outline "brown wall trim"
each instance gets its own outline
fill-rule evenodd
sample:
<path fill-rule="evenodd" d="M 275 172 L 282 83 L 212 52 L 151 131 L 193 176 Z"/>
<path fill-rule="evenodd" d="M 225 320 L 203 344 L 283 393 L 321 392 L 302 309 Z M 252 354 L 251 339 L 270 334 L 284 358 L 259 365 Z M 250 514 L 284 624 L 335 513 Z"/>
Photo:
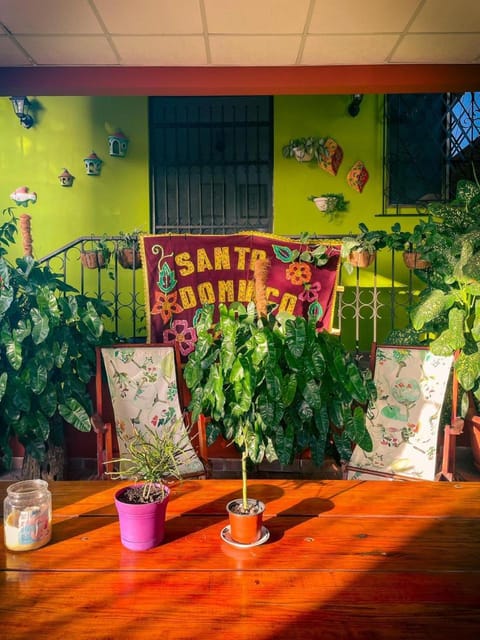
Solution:
<path fill-rule="evenodd" d="M 0 68 L 0 90 L 3 95 L 113 95 L 278 95 L 376 93 L 442 92 L 446 91 L 457 92 L 480 89 L 480 65 L 378 65 L 372 66 L 246 67 L 7 67 Z"/>

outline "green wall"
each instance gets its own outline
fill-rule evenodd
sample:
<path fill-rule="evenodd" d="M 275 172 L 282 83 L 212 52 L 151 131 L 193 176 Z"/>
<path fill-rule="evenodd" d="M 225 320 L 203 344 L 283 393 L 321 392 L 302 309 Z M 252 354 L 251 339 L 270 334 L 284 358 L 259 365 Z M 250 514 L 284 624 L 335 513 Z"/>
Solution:
<path fill-rule="evenodd" d="M 0 98 L 0 129 L 2 143 L 0 153 L 0 208 L 14 205 L 9 195 L 17 188 L 24 185 L 37 193 L 37 204 L 17 208 L 17 213 L 25 212 L 31 215 L 34 254 L 38 259 L 81 235 L 108 233 L 112 235 L 137 228 L 149 230 L 148 101 L 145 97 L 40 97 L 33 99 L 39 102 L 36 125 L 28 130 L 20 126 L 7 96 Z M 131 140 L 126 158 L 109 157 L 108 136 L 118 128 Z M 86 175 L 83 161 L 93 150 L 103 161 L 101 177 Z M 62 187 L 57 177 L 65 167 L 76 177 L 72 187 Z"/>
<path fill-rule="evenodd" d="M 318 234 L 345 234 L 358 231 L 358 222 L 363 221 L 371 228 L 384 228 L 383 220 L 373 217 L 382 210 L 382 116 L 383 96 L 371 95 L 364 96 L 359 115 L 353 118 L 346 112 L 351 96 L 315 96 L 279 96 L 274 98 L 274 231 L 279 234 L 296 235 L 303 231 Z M 316 162 L 300 163 L 293 158 L 285 159 L 282 155 L 282 148 L 291 138 L 308 137 L 332 137 L 343 148 L 344 158 L 336 176 L 331 175 L 319 167 Z M 350 203 L 346 212 L 337 213 L 333 216 L 322 214 L 307 196 L 341 192 Z M 363 161 L 369 173 L 369 179 L 361 195 L 348 185 L 346 179 L 349 170 L 357 160 Z"/>

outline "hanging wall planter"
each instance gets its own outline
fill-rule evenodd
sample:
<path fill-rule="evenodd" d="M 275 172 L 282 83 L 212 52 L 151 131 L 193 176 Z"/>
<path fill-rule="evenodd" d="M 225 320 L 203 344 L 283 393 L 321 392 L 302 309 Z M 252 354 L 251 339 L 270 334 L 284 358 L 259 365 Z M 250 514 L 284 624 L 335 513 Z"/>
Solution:
<path fill-rule="evenodd" d="M 334 214 L 335 212 L 346 211 L 348 203 L 344 198 L 343 194 L 326 193 L 319 196 L 309 196 L 307 199 L 313 202 L 321 213 Z"/>

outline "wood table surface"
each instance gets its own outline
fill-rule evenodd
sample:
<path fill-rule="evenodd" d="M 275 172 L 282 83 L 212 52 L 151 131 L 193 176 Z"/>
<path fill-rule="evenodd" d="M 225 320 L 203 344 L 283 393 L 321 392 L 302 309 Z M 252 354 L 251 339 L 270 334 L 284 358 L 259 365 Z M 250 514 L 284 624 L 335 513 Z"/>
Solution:
<path fill-rule="evenodd" d="M 121 544 L 113 494 L 123 483 L 108 481 L 78 481 L 49 483 L 53 501 L 53 534 L 50 544 L 34 551 L 17 553 L 6 550 L 2 539 L 0 549 L 0 640 L 35 638 L 40 640 L 195 639 L 225 637 L 229 640 L 308 639 L 414 640 L 423 638 L 465 640 L 480 638 L 480 483 L 307 480 L 250 480 L 250 496 L 266 502 L 265 524 L 271 534 L 267 544 L 242 550 L 224 543 L 219 534 L 227 522 L 225 503 L 241 494 L 240 480 L 186 481 L 173 487 L 168 509 L 165 541 L 157 548 L 143 552 L 128 551 Z M 0 482 L 2 502 L 8 482 Z"/>

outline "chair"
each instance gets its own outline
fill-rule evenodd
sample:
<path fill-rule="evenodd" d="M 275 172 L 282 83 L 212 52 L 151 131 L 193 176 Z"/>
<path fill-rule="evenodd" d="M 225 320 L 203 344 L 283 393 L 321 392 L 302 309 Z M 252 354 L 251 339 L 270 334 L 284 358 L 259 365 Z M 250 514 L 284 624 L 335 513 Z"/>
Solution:
<path fill-rule="evenodd" d="M 158 428 L 178 422 L 178 439 L 189 436 L 188 461 L 180 470 L 182 477 L 209 477 L 205 424 L 191 425 L 190 415 L 185 408 L 188 403 L 188 389 L 184 383 L 179 352 L 175 344 L 160 344 L 122 344 L 96 348 L 96 377 L 95 382 L 96 412 L 90 419 L 97 436 L 97 476 L 101 478 L 114 469 L 109 461 L 126 453 L 123 439 L 115 437 L 117 431 L 127 433 L 135 427 L 140 430 L 143 425 Z"/>
<path fill-rule="evenodd" d="M 453 368 L 454 356 L 435 356 L 425 347 L 382 345 L 373 344 L 370 365 L 377 390 L 377 399 L 367 407 L 367 427 L 373 441 L 373 451 L 369 453 L 355 445 L 350 461 L 345 466 L 344 478 L 351 479 L 453 480 L 455 471 L 455 439 L 462 432 L 463 420 L 456 418 L 457 410 L 458 384 Z M 452 423 L 446 426 L 443 434 L 443 451 L 439 470 L 439 429 L 444 398 L 450 385 L 452 390 Z"/>

